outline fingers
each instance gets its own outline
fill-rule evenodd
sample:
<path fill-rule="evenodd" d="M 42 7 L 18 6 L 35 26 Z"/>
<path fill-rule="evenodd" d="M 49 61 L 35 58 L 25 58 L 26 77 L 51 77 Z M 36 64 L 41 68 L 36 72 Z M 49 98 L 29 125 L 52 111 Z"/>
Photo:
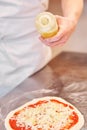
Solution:
<path fill-rule="evenodd" d="M 54 36 L 50 38 L 46 38 L 40 37 L 39 39 L 43 42 L 47 43 L 48 42 L 52 43 L 57 41 L 61 39 L 65 34 L 66 32 L 62 29 L 60 29 L 58 33 Z"/>
<path fill-rule="evenodd" d="M 59 46 L 64 46 L 62 45 L 66 42 L 57 42 L 53 43 L 43 43 L 46 45 L 51 47 L 55 47 L 56 45 Z"/>
<path fill-rule="evenodd" d="M 74 26 L 72 22 L 73 21 L 71 21 L 66 18 L 64 18 L 60 16 L 56 16 L 57 21 L 59 25 L 59 29 L 58 33 L 54 36 L 50 38 L 45 38 L 41 37 L 39 38 L 44 44 L 52 47 L 57 45 L 60 46 L 64 45 L 67 41 L 72 33 L 75 27 Z"/>
<path fill-rule="evenodd" d="M 42 40 L 44 39 L 40 40 L 46 45 L 53 47 L 57 45 L 58 46 L 63 46 L 67 41 L 69 37 L 68 33 L 67 35 L 66 35 L 62 37 L 60 37 L 62 38 L 53 42 L 45 41 Z"/>
<path fill-rule="evenodd" d="M 52 47 L 58 45 L 62 44 L 63 45 L 66 41 L 67 37 L 67 33 L 62 29 L 57 33 L 58 34 L 53 37 L 49 38 L 44 39 L 46 38 L 40 37 L 39 39 L 45 44 Z"/>

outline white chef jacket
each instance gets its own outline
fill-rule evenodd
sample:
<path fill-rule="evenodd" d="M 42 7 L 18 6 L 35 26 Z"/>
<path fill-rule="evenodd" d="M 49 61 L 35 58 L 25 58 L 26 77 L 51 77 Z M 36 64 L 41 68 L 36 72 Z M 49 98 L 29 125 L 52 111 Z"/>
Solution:
<path fill-rule="evenodd" d="M 42 43 L 41 42 L 38 37 L 39 36 L 37 30 L 36 32 L 35 23 L 35 18 L 37 14 L 46 10 L 48 6 L 48 0 L 4 0 L 0 0 L 0 96 L 3 96 L 19 84 L 26 78 L 29 76 L 30 76 L 39 70 L 48 63 L 52 56 L 51 53 L 51 49 Z"/>

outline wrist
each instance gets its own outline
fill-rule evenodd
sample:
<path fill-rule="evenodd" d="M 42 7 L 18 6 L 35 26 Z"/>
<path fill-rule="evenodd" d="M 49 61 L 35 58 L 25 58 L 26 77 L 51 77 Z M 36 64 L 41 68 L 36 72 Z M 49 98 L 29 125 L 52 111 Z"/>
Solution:
<path fill-rule="evenodd" d="M 70 21 L 72 21 L 74 25 L 77 25 L 78 21 L 79 18 L 75 16 L 63 16 L 66 18 Z"/>

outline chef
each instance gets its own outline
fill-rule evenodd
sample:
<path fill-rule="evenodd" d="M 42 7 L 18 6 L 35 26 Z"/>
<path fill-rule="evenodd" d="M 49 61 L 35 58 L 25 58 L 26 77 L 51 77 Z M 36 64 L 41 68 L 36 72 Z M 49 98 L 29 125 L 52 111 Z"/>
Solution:
<path fill-rule="evenodd" d="M 0 97 L 4 96 L 5 95 L 19 84 L 25 79 L 41 69 L 42 68 L 50 61 L 52 57 L 51 46 L 59 45 L 62 44 L 66 43 L 66 42 L 74 30 L 77 24 L 83 8 L 83 0 L 61 0 L 62 9 L 63 13 L 63 16 L 55 15 L 56 18 L 59 25 L 60 30 L 59 30 L 58 34 L 57 34 L 51 38 L 43 39 L 42 36 L 39 40 L 39 35 L 35 27 L 35 19 L 36 15 L 48 9 L 48 5 L 50 1 L 46 0 L 0 0 Z M 55 1 L 56 0 L 52 1 L 55 2 Z"/>

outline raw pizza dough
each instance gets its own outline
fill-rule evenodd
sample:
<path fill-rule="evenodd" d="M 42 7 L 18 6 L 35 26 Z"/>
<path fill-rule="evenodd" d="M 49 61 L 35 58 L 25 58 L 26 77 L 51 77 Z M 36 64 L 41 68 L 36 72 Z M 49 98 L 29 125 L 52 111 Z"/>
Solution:
<path fill-rule="evenodd" d="M 80 130 L 84 124 L 84 119 L 82 114 L 74 106 L 63 99 L 58 97 L 54 97 L 48 96 L 50 97 L 45 97 L 33 99 L 33 100 L 14 110 L 10 112 L 7 116 L 5 120 L 5 124 L 6 130 Z"/>

